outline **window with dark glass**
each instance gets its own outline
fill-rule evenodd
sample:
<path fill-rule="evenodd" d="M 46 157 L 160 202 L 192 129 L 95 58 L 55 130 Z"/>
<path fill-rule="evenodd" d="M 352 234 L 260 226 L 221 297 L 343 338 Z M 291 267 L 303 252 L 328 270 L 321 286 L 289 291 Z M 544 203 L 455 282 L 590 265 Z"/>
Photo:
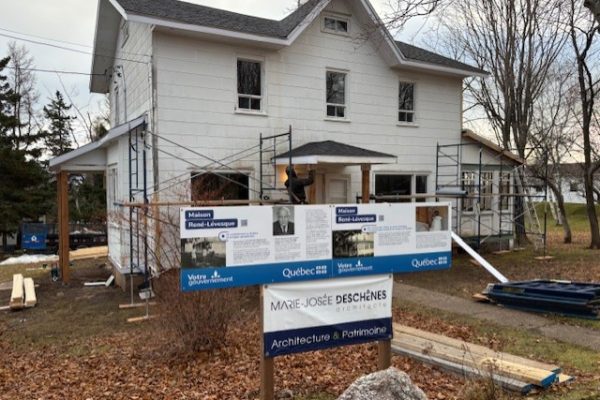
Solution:
<path fill-rule="evenodd" d="M 377 196 L 407 196 L 412 194 L 412 175 L 380 174 L 375 175 L 375 192 Z M 381 200 L 387 202 L 410 202 L 411 198 L 401 199 L 386 198 Z"/>
<path fill-rule="evenodd" d="M 341 72 L 327 71 L 326 76 L 326 98 L 327 116 L 329 117 L 346 118 L 346 74 Z"/>
<path fill-rule="evenodd" d="M 415 193 L 418 194 L 426 194 L 427 192 L 427 176 L 421 175 L 416 175 L 415 180 Z M 428 200 L 425 198 L 418 198 L 417 197 L 416 202 L 425 202 Z"/>
<path fill-rule="evenodd" d="M 208 172 L 202 174 L 192 173 L 191 178 L 191 201 L 216 200 L 249 200 L 249 176 L 241 173 L 216 173 Z"/>
<path fill-rule="evenodd" d="M 348 33 L 348 21 L 347 19 L 331 17 L 324 17 L 324 26 L 325 30 L 326 30 L 338 33 Z"/>
<path fill-rule="evenodd" d="M 415 123 L 414 90 L 414 83 L 400 82 L 399 85 L 399 101 L 398 122 Z"/>
<path fill-rule="evenodd" d="M 262 96 L 261 63 L 256 61 L 238 60 L 237 63 L 237 75 L 238 97 L 238 108 L 240 109 L 256 111 L 260 111 L 262 106 Z"/>

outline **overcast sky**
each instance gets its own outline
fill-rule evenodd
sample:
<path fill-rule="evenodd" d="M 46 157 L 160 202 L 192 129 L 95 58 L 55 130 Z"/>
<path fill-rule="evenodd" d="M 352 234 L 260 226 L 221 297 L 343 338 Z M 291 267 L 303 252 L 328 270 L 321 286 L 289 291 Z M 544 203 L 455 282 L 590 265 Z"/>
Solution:
<path fill-rule="evenodd" d="M 96 19 L 97 0 L 0 0 L 0 57 L 6 56 L 8 42 L 13 40 L 26 46 L 34 58 L 36 68 L 47 70 L 89 73 L 91 68 L 91 57 Z M 84 75 L 48 72 L 37 72 L 38 86 L 41 104 L 45 104 L 55 91 L 67 92 L 82 111 L 94 113 L 99 109 L 99 105 L 103 100 L 103 96 L 89 93 L 89 77 Z M 257 16 L 274 19 L 280 19 L 290 12 L 296 4 L 296 0 L 188 0 L 191 2 Z M 424 23 L 415 20 L 398 38 L 414 43 L 419 29 Z M 370 0 L 381 16 L 389 10 L 386 0 Z M 32 42 L 42 42 L 61 47 L 67 47 L 77 51 L 71 51 Z"/>

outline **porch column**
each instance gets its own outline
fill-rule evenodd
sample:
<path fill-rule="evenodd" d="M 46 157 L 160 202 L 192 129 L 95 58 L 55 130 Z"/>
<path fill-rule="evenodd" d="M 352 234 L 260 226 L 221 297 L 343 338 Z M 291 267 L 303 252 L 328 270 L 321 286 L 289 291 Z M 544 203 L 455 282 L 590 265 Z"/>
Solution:
<path fill-rule="evenodd" d="M 371 165 L 369 164 L 363 164 L 361 165 L 362 177 L 362 203 L 369 203 L 370 199 L 370 177 Z"/>
<path fill-rule="evenodd" d="M 385 370 L 391 366 L 391 340 L 379 340 L 378 343 L 378 370 Z M 371 164 L 361 164 L 362 180 L 362 203 L 370 203 L 370 178 Z"/>
<path fill-rule="evenodd" d="M 68 194 L 68 172 L 60 170 L 57 175 L 57 204 L 58 213 L 57 217 L 58 221 L 58 231 L 59 249 L 58 253 L 59 259 L 59 266 L 63 283 L 68 283 L 70 279 L 69 260 L 69 217 Z"/>

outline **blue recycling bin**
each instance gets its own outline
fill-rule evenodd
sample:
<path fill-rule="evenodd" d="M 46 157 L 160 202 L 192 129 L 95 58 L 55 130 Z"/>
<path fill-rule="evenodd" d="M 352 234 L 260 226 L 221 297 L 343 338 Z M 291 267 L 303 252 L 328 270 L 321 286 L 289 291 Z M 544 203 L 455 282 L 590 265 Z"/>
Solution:
<path fill-rule="evenodd" d="M 48 225 L 41 223 L 23 223 L 22 225 L 21 240 L 21 245 L 22 249 L 29 250 L 46 250 L 47 246 L 46 241 L 48 233 Z"/>

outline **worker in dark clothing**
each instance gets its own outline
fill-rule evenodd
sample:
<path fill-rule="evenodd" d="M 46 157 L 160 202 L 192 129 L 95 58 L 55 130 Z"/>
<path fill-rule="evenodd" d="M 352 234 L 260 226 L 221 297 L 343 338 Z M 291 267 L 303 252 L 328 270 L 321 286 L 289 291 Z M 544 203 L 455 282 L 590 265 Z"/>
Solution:
<path fill-rule="evenodd" d="M 288 177 L 284 184 L 290 193 L 291 202 L 294 204 L 307 204 L 306 198 L 305 187 L 313 184 L 314 180 L 314 170 L 310 170 L 308 178 L 299 178 L 296 173 L 293 166 L 288 166 L 286 169 L 286 173 Z"/>

